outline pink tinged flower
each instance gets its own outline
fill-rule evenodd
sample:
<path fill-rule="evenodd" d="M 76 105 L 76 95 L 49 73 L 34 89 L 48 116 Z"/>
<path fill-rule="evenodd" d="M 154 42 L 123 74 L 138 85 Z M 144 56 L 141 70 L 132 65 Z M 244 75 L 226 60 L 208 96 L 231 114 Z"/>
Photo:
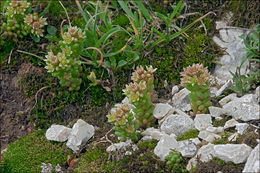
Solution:
<path fill-rule="evenodd" d="M 118 108 L 117 108 L 115 112 L 115 115 L 118 117 L 122 117 L 124 113 L 122 109 Z"/>
<path fill-rule="evenodd" d="M 140 75 L 144 73 L 144 68 L 142 66 L 138 66 L 136 70 L 136 72 Z"/>
<path fill-rule="evenodd" d="M 121 107 L 124 112 L 129 112 L 131 109 L 129 105 L 127 104 L 123 104 L 122 107 Z"/>
<path fill-rule="evenodd" d="M 34 30 L 36 30 L 40 29 L 40 23 L 38 22 L 34 22 L 32 26 Z"/>
<path fill-rule="evenodd" d="M 134 92 L 138 90 L 138 85 L 135 83 L 130 83 L 129 88 L 130 91 Z"/>
<path fill-rule="evenodd" d="M 78 29 L 75 25 L 75 27 L 71 27 L 68 29 L 68 33 L 72 36 L 75 36 L 78 31 Z"/>
<path fill-rule="evenodd" d="M 210 75 L 208 71 L 207 67 L 203 67 L 203 65 L 201 64 L 193 64 L 192 66 L 188 66 L 186 69 L 185 67 L 183 72 L 181 72 L 181 85 L 183 85 L 183 86 L 188 83 L 195 84 L 193 83 L 198 83 L 199 85 L 203 85 L 207 83 L 205 82 L 208 82 L 210 78 Z"/>

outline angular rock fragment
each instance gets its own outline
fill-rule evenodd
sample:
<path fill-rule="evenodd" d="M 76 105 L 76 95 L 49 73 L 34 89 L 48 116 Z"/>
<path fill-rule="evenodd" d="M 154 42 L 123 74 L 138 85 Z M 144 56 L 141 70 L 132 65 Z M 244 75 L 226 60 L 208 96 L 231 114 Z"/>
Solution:
<path fill-rule="evenodd" d="M 243 168 L 243 173 L 247 173 L 252 172 L 256 173 L 260 172 L 260 144 L 258 144 L 253 150 L 250 154 L 245 165 L 244 170 Z"/>
<path fill-rule="evenodd" d="M 185 88 L 181 90 L 173 96 L 172 101 L 174 107 L 183 111 L 189 111 L 191 110 L 191 106 L 189 97 L 190 91 Z"/>
<path fill-rule="evenodd" d="M 174 114 L 170 115 L 163 121 L 160 128 L 162 132 L 163 131 L 168 134 L 172 134 L 172 133 L 178 136 L 190 130 L 195 129 L 193 120 L 187 115 L 181 115 L 175 114 L 173 115 Z"/>
<path fill-rule="evenodd" d="M 158 156 L 163 162 L 167 156 L 168 156 L 171 151 L 172 150 L 176 149 L 178 147 L 178 143 L 175 138 L 174 135 L 169 135 L 165 134 L 160 140 L 154 150 L 154 154 Z"/>
<path fill-rule="evenodd" d="M 235 127 L 237 123 L 238 125 L 238 123 L 235 119 L 231 119 L 227 121 L 226 122 L 224 126 L 224 129 L 231 128 L 231 127 Z"/>
<path fill-rule="evenodd" d="M 214 145 L 210 143 L 207 145 L 205 145 L 200 148 L 195 156 L 191 159 L 189 161 L 186 167 L 186 169 L 190 171 L 193 167 L 197 165 L 197 160 L 200 160 L 202 162 L 209 162 L 214 156 Z"/>
<path fill-rule="evenodd" d="M 82 149 L 82 148 L 87 142 L 94 134 L 94 130 L 95 131 L 93 126 L 80 119 L 74 124 L 66 145 L 75 152 L 77 152 Z"/>
<path fill-rule="evenodd" d="M 195 128 L 199 130 L 199 131 L 204 130 L 208 127 L 211 126 L 212 126 L 212 124 L 211 115 L 209 114 L 197 114 L 194 120 L 194 122 Z"/>
<path fill-rule="evenodd" d="M 177 146 L 176 151 L 180 152 L 181 153 L 183 157 L 193 157 L 197 151 L 197 147 L 196 144 L 193 143 L 192 140 L 185 140 L 183 141 L 179 141 L 178 144 L 178 148 Z"/>
<path fill-rule="evenodd" d="M 153 116 L 157 119 L 160 119 L 167 115 L 171 111 L 173 112 L 172 108 L 173 110 L 172 106 L 168 105 L 170 104 L 158 103 L 160 104 L 156 104 L 153 112 Z"/>
<path fill-rule="evenodd" d="M 200 138 L 206 141 L 211 143 L 212 142 L 217 139 L 221 138 L 222 137 L 214 133 L 209 132 L 205 130 L 203 130 L 201 131 L 200 132 L 198 136 Z"/>
<path fill-rule="evenodd" d="M 68 139 L 68 135 L 69 136 L 71 132 L 71 128 L 68 128 L 62 125 L 52 125 L 51 127 L 47 129 L 46 134 L 45 134 L 47 139 L 50 140 L 60 142 L 64 142 Z"/>
<path fill-rule="evenodd" d="M 227 162 L 231 161 L 236 164 L 243 163 L 246 161 L 252 150 L 253 149 L 245 144 L 225 144 L 223 145 L 215 145 L 214 148 L 215 156 L 218 158 Z"/>

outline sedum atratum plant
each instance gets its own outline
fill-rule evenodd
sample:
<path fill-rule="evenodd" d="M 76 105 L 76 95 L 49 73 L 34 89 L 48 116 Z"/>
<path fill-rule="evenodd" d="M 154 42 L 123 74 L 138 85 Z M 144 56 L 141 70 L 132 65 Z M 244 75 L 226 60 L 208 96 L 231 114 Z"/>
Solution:
<path fill-rule="evenodd" d="M 152 125 L 155 121 L 156 120 L 153 115 L 153 109 L 152 98 L 154 86 L 154 77 L 153 73 L 157 70 L 152 68 L 152 66 L 148 67 L 147 66 L 145 71 L 142 66 L 139 66 L 133 73 L 131 78 L 133 82 L 128 85 L 126 85 L 126 87 L 123 91 L 125 95 L 129 98 L 130 103 L 134 105 L 135 107 L 133 110 L 134 113 L 138 124 L 140 128 L 146 128 Z"/>
<path fill-rule="evenodd" d="M 111 110 L 109 115 L 107 115 L 108 119 L 108 122 L 112 123 L 115 125 L 114 130 L 115 130 L 115 134 L 119 137 L 121 141 L 126 141 L 127 138 L 130 138 L 132 141 L 137 142 L 139 138 L 138 135 L 137 130 L 138 126 L 133 114 L 133 112 L 131 112 L 131 108 L 130 105 L 126 104 L 124 104 L 112 109 Z"/>
<path fill-rule="evenodd" d="M 126 87 L 123 91 L 128 98 L 129 99 L 129 103 L 133 105 L 133 109 L 130 111 L 130 106 L 125 104 L 120 107 L 113 108 L 108 116 L 108 121 L 115 125 L 114 131 L 115 129 L 115 134 L 119 137 L 121 141 L 125 141 L 128 138 L 135 142 L 137 142 L 139 138 L 139 133 L 137 133 L 137 129 L 139 128 L 143 129 L 152 125 L 156 120 L 153 115 L 152 95 L 154 86 L 153 81 L 154 83 L 154 77 L 153 73 L 154 73 L 156 69 L 154 69 L 150 66 L 151 67 L 146 67 L 146 70 L 141 66 L 137 67 L 136 71 L 132 73 L 132 78 L 133 82 L 126 86 Z"/>
<path fill-rule="evenodd" d="M 59 43 L 60 45 L 61 51 L 59 52 L 55 55 L 52 51 L 48 52 L 48 55 L 47 55 L 45 60 L 46 64 L 47 64 L 45 68 L 55 77 L 59 78 L 61 86 L 68 87 L 69 87 L 70 92 L 72 90 L 79 90 L 80 88 L 81 81 L 80 74 L 82 69 L 81 64 L 79 57 L 80 54 L 83 49 L 84 41 L 85 37 L 84 34 L 80 28 L 74 27 L 69 27 L 67 33 L 66 31 L 63 35 L 62 33 L 62 39 Z"/>
<path fill-rule="evenodd" d="M 209 83 L 210 75 L 206 66 L 204 68 L 202 64 L 193 64 L 193 65 L 186 68 L 184 68 L 184 70 L 181 74 L 181 85 L 188 89 L 188 90 L 192 92 L 189 94 L 192 109 L 195 114 L 200 113 L 207 113 L 208 111 L 208 107 L 211 106 L 210 96 Z"/>
<path fill-rule="evenodd" d="M 43 28 L 46 24 L 47 26 L 46 18 L 40 17 L 39 17 L 37 13 L 32 14 L 28 14 L 28 9 L 29 9 L 31 5 L 29 2 L 25 1 L 11 0 L 13 1 L 8 1 L 5 13 L 4 14 L 6 20 L 7 21 L 2 24 L 2 28 L 3 34 L 1 35 L 5 38 L 10 39 L 16 42 L 17 42 L 19 38 L 24 38 L 22 37 L 26 36 L 31 33 L 33 35 L 37 37 L 43 36 Z"/>

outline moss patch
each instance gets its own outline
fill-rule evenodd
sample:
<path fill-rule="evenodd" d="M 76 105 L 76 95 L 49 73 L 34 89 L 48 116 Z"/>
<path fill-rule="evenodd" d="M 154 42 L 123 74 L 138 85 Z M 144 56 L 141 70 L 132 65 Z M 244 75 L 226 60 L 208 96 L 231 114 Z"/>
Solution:
<path fill-rule="evenodd" d="M 204 163 L 202 162 L 198 162 L 196 169 L 192 170 L 191 173 L 205 173 L 203 172 L 211 173 L 215 173 L 219 171 L 223 172 L 224 173 L 235 173 L 242 172 L 243 169 L 245 164 L 235 164 L 232 162 L 226 162 L 220 159 L 214 158 L 209 162 Z"/>
<path fill-rule="evenodd" d="M 57 143 L 48 141 L 44 135 L 45 131 L 41 131 L 33 132 L 33 133 L 9 145 L 6 153 L 4 153 L 4 164 L 2 169 L 5 172 L 19 173 L 28 172 L 40 172 L 42 163 L 50 163 L 53 165 L 62 164 L 66 161 L 67 155 L 71 154 L 71 151 L 66 147 L 65 143 Z"/>
<path fill-rule="evenodd" d="M 95 147 L 86 151 L 86 153 L 81 156 L 79 163 L 79 167 L 74 172 L 175 172 L 166 165 L 166 162 L 160 161 L 158 157 L 154 155 L 153 151 L 158 141 L 153 140 L 151 141 L 141 141 L 137 144 L 139 149 L 136 151 L 131 151 L 133 154 L 129 156 L 125 156 L 123 159 L 118 162 L 114 161 L 108 159 L 109 155 L 105 150 L 106 147 L 104 146 Z M 185 162 L 186 165 L 186 159 Z"/>
<path fill-rule="evenodd" d="M 187 132 L 186 132 L 183 134 L 179 136 L 178 135 L 177 141 L 181 141 L 186 140 L 191 138 L 195 138 L 198 137 L 199 131 L 197 130 L 191 130 Z"/>

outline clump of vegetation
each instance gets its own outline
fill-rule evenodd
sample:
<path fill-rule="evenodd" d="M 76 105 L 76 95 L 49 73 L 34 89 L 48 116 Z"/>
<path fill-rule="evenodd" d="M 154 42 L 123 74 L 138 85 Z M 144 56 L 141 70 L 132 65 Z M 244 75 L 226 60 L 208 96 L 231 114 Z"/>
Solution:
<path fill-rule="evenodd" d="M 226 162 L 220 159 L 214 157 L 211 161 L 207 162 L 201 162 L 199 161 L 196 167 L 196 169 L 191 170 L 191 173 L 195 173 L 208 172 L 209 170 L 213 172 L 219 172 L 217 171 L 233 173 L 242 172 L 243 169 L 245 164 L 244 163 L 240 164 L 235 164 L 232 162 Z"/>
<path fill-rule="evenodd" d="M 3 37 L 6 38 L 10 39 L 16 42 L 18 41 L 18 38 L 22 38 L 27 35 L 31 33 L 33 37 L 38 37 L 43 36 L 43 28 L 46 24 L 47 26 L 46 18 L 40 17 L 39 17 L 37 13 L 31 14 L 29 12 L 29 8 L 31 7 L 31 3 L 30 3 L 26 1 L 20 1 L 15 0 L 11 1 L 7 1 L 7 4 L 6 11 L 4 14 L 6 19 L 6 23 L 3 23 L 2 27 L 3 33 Z"/>
<path fill-rule="evenodd" d="M 50 163 L 54 165 L 60 164 L 61 165 L 66 162 L 67 156 L 72 152 L 67 148 L 65 144 L 48 141 L 44 135 L 45 131 L 40 131 L 34 132 L 27 136 L 22 138 L 19 140 L 9 145 L 7 150 L 4 154 L 3 168 L 0 168 L 5 172 L 40 172 L 42 163 Z"/>
<path fill-rule="evenodd" d="M 170 152 L 166 159 L 166 163 L 170 169 L 175 171 L 178 172 L 188 172 L 185 167 L 186 165 L 183 164 L 183 156 L 182 158 L 181 153 L 175 152 Z"/>
<path fill-rule="evenodd" d="M 153 115 L 153 110 L 152 99 L 154 84 L 153 85 L 154 79 L 153 73 L 157 70 L 152 68 L 152 66 L 146 68 L 146 70 L 140 65 L 132 75 L 133 82 L 128 85 L 126 85 L 126 89 L 123 90 L 125 95 L 129 98 L 129 103 L 133 104 L 134 108 L 133 107 L 133 112 L 130 112 L 131 108 L 130 105 L 124 104 L 120 107 L 115 108 L 111 110 L 111 112 L 108 116 L 108 121 L 113 123 L 115 125 L 114 130 L 115 128 L 115 134 L 119 137 L 121 141 L 125 141 L 128 136 L 131 139 L 137 143 L 139 135 L 135 132 L 139 128 L 143 129 L 152 125 L 156 120 Z"/>
<path fill-rule="evenodd" d="M 183 134 L 177 137 L 177 140 L 180 141 L 186 140 L 189 139 L 198 137 L 199 131 L 195 129 L 196 130 L 190 130 L 187 132 L 186 132 Z"/>
<path fill-rule="evenodd" d="M 69 87 L 69 90 L 79 90 L 82 79 L 80 77 L 81 65 L 81 61 L 79 60 L 79 56 L 82 51 L 83 47 L 84 39 L 85 37 L 81 29 L 80 29 L 76 27 L 70 27 L 67 32 L 65 32 L 62 36 L 63 40 L 62 40 L 58 43 L 60 43 L 61 52 L 58 52 L 56 56 L 52 51 L 48 53 L 45 60 L 47 65 L 46 68 L 54 77 L 58 77 L 60 81 L 61 86 L 64 86 Z"/>
<path fill-rule="evenodd" d="M 259 48 L 260 44 L 260 37 L 259 39 L 260 31 L 260 24 L 258 24 L 256 31 L 253 31 L 247 34 L 244 34 L 240 36 L 243 40 L 247 53 L 243 58 L 240 65 L 237 69 L 235 73 L 229 72 L 232 74 L 233 78 L 234 85 L 231 89 L 236 92 L 240 95 L 244 95 L 246 93 L 251 89 L 255 89 L 258 84 L 259 86 L 260 69 L 259 70 L 260 54 Z M 246 61 L 250 62 L 248 67 L 250 71 L 249 74 L 246 74 L 242 75 L 241 72 L 242 67 Z"/>
<path fill-rule="evenodd" d="M 208 107 L 211 106 L 210 96 L 209 83 L 210 74 L 209 73 L 207 67 L 203 67 L 203 65 L 201 64 L 193 64 L 193 65 L 186 68 L 184 68 L 184 72 L 181 73 L 182 78 L 181 81 L 181 85 L 188 89 L 188 90 L 192 92 L 189 94 L 191 102 L 192 106 L 191 104 L 192 109 L 195 114 L 200 113 L 207 113 L 208 111 Z"/>
<path fill-rule="evenodd" d="M 131 108 L 130 105 L 126 104 L 122 104 L 124 105 L 115 108 L 111 110 L 110 114 L 106 117 L 108 117 L 108 122 L 112 123 L 115 125 L 114 130 L 115 130 L 115 134 L 119 137 L 121 141 L 126 141 L 127 137 L 129 137 L 132 141 L 137 142 L 138 140 L 138 134 L 136 131 L 138 127 L 138 126 L 135 119 L 134 120 L 134 116 L 132 112 L 130 112 Z"/>
<path fill-rule="evenodd" d="M 136 70 L 132 75 L 131 79 L 134 81 L 128 85 L 126 85 L 126 89 L 124 91 L 125 95 L 129 98 L 129 102 L 135 106 L 133 110 L 134 114 L 135 112 L 135 117 L 137 121 L 138 126 L 143 129 L 144 129 L 151 126 L 155 121 L 156 120 L 154 116 L 153 115 L 153 111 L 152 98 L 154 86 L 154 77 L 153 73 L 157 70 L 152 68 L 152 66 L 148 67 L 147 66 L 145 71 L 142 66 L 138 66 Z"/>

